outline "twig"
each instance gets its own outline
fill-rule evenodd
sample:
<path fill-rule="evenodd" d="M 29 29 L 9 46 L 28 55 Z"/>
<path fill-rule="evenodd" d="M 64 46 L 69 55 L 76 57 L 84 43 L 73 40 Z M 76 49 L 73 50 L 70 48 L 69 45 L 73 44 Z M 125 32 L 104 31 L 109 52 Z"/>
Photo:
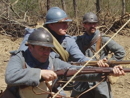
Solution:
<path fill-rule="evenodd" d="M 4 34 L 7 35 L 6 31 L 1 27 L 2 31 L 1 30 L 1 34 L 3 30 L 4 33 L 2 34 L 6 33 Z"/>
<path fill-rule="evenodd" d="M 16 0 L 15 2 L 11 4 L 13 6 L 18 3 L 19 0 Z"/>
<path fill-rule="evenodd" d="M 24 27 L 30 27 L 19 22 L 14 20 L 10 20 L 3 16 L 0 16 L 3 18 L 11 22 L 14 22 Z"/>
<path fill-rule="evenodd" d="M 10 9 L 20 18 L 21 18 L 16 12 L 13 7 L 14 5 L 18 3 L 19 0 L 16 0 L 14 3 L 10 4 Z"/>
<path fill-rule="evenodd" d="M 24 16 L 23 20 L 25 21 L 27 16 L 27 12 L 28 12 L 27 10 L 24 14 Z"/>

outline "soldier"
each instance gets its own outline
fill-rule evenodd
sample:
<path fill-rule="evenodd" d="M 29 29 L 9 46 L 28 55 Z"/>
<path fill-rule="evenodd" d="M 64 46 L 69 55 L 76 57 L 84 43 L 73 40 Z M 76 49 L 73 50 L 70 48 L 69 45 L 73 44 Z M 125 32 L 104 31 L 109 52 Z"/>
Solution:
<path fill-rule="evenodd" d="M 61 9 L 57 7 L 53 7 L 49 9 L 46 15 L 46 19 L 45 26 L 57 40 L 63 47 L 66 51 L 67 50 L 70 55 L 70 57 L 72 61 L 76 61 L 81 62 L 89 60 L 90 59 L 85 56 L 83 54 L 79 49 L 74 39 L 71 39 L 71 36 L 70 36 L 66 34 L 68 26 L 68 24 L 67 23 L 72 21 L 72 20 L 68 18 L 67 14 Z M 26 48 L 24 44 L 27 40 L 29 35 L 33 30 L 33 29 L 26 28 L 27 32 L 26 37 L 25 35 L 24 40 L 20 47 L 20 50 L 26 50 L 27 46 Z M 53 54 L 55 54 L 54 52 Z"/>
<path fill-rule="evenodd" d="M 106 36 L 102 35 L 101 35 L 100 31 L 96 29 L 98 23 L 98 19 L 95 13 L 89 12 L 90 13 L 86 13 L 83 17 L 83 26 L 85 30 L 84 34 L 80 36 L 74 37 L 79 47 L 83 54 L 87 56 L 87 57 L 91 57 L 99 50 L 101 46 L 107 42 L 110 38 Z M 123 47 L 113 40 L 111 40 L 102 50 L 94 59 L 97 60 L 104 59 L 102 58 L 107 58 L 109 53 L 113 53 L 112 57 L 107 60 L 122 60 L 125 55 L 125 51 Z M 112 98 L 110 86 L 110 83 L 108 82 L 102 82 L 99 86 L 88 92 L 82 95 L 80 98 Z M 91 87 L 97 84 L 97 82 L 79 82 L 74 88 L 72 94 L 72 96 L 76 96 L 76 95 L 85 91 Z"/>
<path fill-rule="evenodd" d="M 48 34 L 47 31 L 38 29 L 36 30 L 34 30 L 34 31 L 30 36 L 27 43 L 26 44 L 28 47 L 26 51 L 25 52 L 17 51 L 15 52 L 17 53 L 13 53 L 10 59 L 6 69 L 6 73 L 5 77 L 6 83 L 10 86 L 9 89 L 16 97 L 16 98 L 20 98 L 19 94 L 19 90 L 18 90 L 20 85 L 34 86 L 38 86 L 36 85 L 40 84 L 40 80 L 43 79 L 47 81 L 53 80 L 57 78 L 57 76 L 52 70 L 52 66 L 53 65 L 49 64 L 49 56 L 51 49 L 51 47 L 55 47 L 53 45 L 53 41 L 51 35 Z M 35 34 L 38 33 L 40 34 Z M 41 42 L 42 40 L 42 44 Z M 24 68 L 25 67 L 27 68 Z M 46 70 L 47 69 L 49 70 Z"/>
<path fill-rule="evenodd" d="M 62 69 L 67 70 L 71 69 L 76 70 L 77 70 L 82 67 L 81 66 L 77 66 L 73 65 L 73 66 L 67 63 L 53 57 L 49 55 L 51 50 L 51 47 L 54 47 L 53 42 L 52 36 L 46 30 L 42 28 L 37 28 L 39 29 L 35 29 L 30 35 L 26 44 L 28 46 L 27 50 L 23 51 L 17 51 L 13 53 L 10 59 L 6 69 L 5 79 L 8 86 L 8 90 L 17 98 L 33 98 L 47 98 L 47 95 L 42 94 L 41 97 L 37 97 L 40 95 L 36 95 L 33 91 L 34 95 L 30 95 L 33 93 L 30 93 L 27 95 L 23 97 L 22 97 L 24 93 L 20 93 L 19 90 L 21 86 L 25 88 L 25 86 L 30 86 L 34 87 L 38 86 L 41 82 L 42 81 L 52 81 L 57 78 L 57 74 L 54 71 Z M 105 74 L 83 74 L 85 75 L 80 75 L 75 78 L 74 80 L 96 81 L 100 81 L 104 75 Z M 123 69 L 120 67 L 116 68 L 112 71 L 116 74 L 124 74 L 124 72 L 123 71 L 119 71 L 120 68 Z M 11 96 L 9 97 L 4 97 L 6 98 L 10 98 Z M 56 97 L 60 98 L 63 96 L 59 97 L 58 96 Z M 26 97 L 28 96 L 32 96 L 30 97 Z M 27 94 L 27 92 L 25 92 L 26 94 Z M 29 90 L 31 89 L 26 89 Z"/>
<path fill-rule="evenodd" d="M 63 48 L 67 51 L 69 55 L 69 59 L 70 61 L 79 62 L 84 62 L 90 60 L 90 58 L 86 57 L 80 50 L 78 46 L 73 38 L 71 38 L 71 36 L 66 34 L 68 27 L 68 22 L 71 22 L 72 20 L 68 18 L 67 14 L 61 9 L 58 7 L 53 7 L 49 9 L 46 15 L 46 23 L 45 21 L 44 27 L 46 27 L 57 40 Z M 27 31 L 21 44 L 19 48 L 19 50 L 25 50 L 28 48 L 25 46 L 26 40 L 27 42 L 28 37 L 33 31 L 35 29 L 29 28 L 24 29 Z M 103 63 L 101 59 L 98 63 L 98 64 L 103 66 L 107 65 Z M 55 58 L 56 54 L 53 52 L 51 52 L 51 56 L 52 54 Z"/>

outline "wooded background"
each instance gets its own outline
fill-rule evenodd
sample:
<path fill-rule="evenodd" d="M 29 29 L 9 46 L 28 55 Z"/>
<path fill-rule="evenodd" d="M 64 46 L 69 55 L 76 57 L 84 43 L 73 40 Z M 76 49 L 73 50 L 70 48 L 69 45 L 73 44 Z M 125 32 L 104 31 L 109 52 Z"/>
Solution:
<path fill-rule="evenodd" d="M 114 32 L 121 27 L 121 25 L 127 21 L 130 17 L 130 0 L 0 0 L 0 33 L 3 34 L 9 35 L 11 36 L 20 37 L 24 35 L 24 28 L 27 27 L 33 27 L 40 21 L 45 21 L 45 16 L 47 11 L 50 7 L 54 7 L 57 6 L 63 9 L 73 21 L 73 22 L 69 24 L 68 34 L 73 35 L 77 35 L 81 34 L 81 31 L 83 31 L 82 24 L 82 18 L 85 13 L 89 12 L 93 12 L 97 14 L 99 18 L 99 28 L 102 32 L 106 32 L 107 30 L 107 33 Z M 129 23 L 127 26 L 128 29 L 130 27 Z"/>

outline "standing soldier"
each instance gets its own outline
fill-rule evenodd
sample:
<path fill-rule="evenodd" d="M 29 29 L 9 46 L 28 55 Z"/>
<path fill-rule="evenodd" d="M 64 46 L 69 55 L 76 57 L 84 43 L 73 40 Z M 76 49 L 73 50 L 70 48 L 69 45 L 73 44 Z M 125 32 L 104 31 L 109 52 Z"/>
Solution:
<path fill-rule="evenodd" d="M 79 47 L 83 54 L 87 56 L 87 57 L 91 57 L 99 50 L 101 46 L 107 42 L 110 38 L 106 36 L 101 35 L 100 31 L 96 29 L 98 21 L 96 14 L 89 12 L 90 13 L 86 13 L 83 18 L 83 26 L 85 29 L 85 31 L 83 35 L 75 37 L 74 38 L 76 41 Z M 112 57 L 107 60 L 122 60 L 125 55 L 125 51 L 124 48 L 113 40 L 111 40 L 101 51 L 98 55 L 99 56 L 95 56 L 94 60 L 99 60 L 101 59 L 108 58 L 108 55 L 110 52 L 113 53 Z M 102 82 L 99 86 L 88 92 L 82 95 L 80 98 L 112 98 L 110 86 L 110 83 L 108 82 Z M 97 84 L 97 82 L 79 82 L 74 88 L 72 94 L 72 96 L 76 96 L 76 94 L 79 94 L 85 91 L 91 87 Z M 106 67 L 108 66 L 103 66 Z"/>

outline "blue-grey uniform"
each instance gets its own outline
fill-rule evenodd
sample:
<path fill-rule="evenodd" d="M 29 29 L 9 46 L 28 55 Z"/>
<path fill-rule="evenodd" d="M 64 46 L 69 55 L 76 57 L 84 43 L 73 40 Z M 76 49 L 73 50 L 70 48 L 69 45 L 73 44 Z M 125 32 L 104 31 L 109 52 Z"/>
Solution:
<path fill-rule="evenodd" d="M 87 33 L 82 34 L 84 35 L 78 36 L 73 37 L 76 41 L 79 47 L 82 52 L 83 53 L 88 57 L 92 57 L 94 54 L 96 50 L 96 47 L 97 43 L 95 43 L 89 47 L 90 43 L 95 37 L 99 36 L 100 33 L 99 30 L 95 30 L 97 31 L 92 35 L 88 35 Z M 124 48 L 113 40 L 111 40 L 102 50 L 99 54 L 99 58 L 95 57 L 95 60 L 100 59 L 104 59 L 102 58 L 108 57 L 109 52 L 112 52 L 113 54 L 111 58 L 108 59 L 111 60 L 122 60 L 125 55 L 125 51 Z M 85 94 L 80 98 L 112 98 L 110 86 L 110 83 L 104 82 L 102 82 L 99 86 L 89 92 Z M 98 83 L 96 82 L 92 82 L 94 83 L 88 82 L 79 82 L 74 88 L 72 94 L 72 96 L 74 96 L 83 92 L 96 84 Z M 101 39 L 101 44 L 105 44 L 110 38 L 106 36 L 102 36 Z M 88 49 L 86 50 L 85 46 L 89 46 Z"/>
<path fill-rule="evenodd" d="M 67 52 L 68 50 L 69 56 L 70 54 L 69 59 L 70 61 L 79 62 L 84 62 L 89 60 L 91 58 L 86 57 L 81 51 L 73 38 L 72 39 L 70 35 L 66 35 L 60 36 L 62 35 L 58 35 L 53 31 L 52 31 L 49 29 L 48 29 L 58 41 L 63 47 Z M 19 50 L 26 50 L 27 48 L 27 46 L 25 46 L 26 41 L 27 41 L 29 36 L 33 31 L 35 29 L 31 28 L 25 28 L 26 32 L 26 33 L 22 42 L 19 48 Z M 52 55 L 56 53 L 52 52 L 51 52 Z"/>
<path fill-rule="evenodd" d="M 18 90 L 20 85 L 33 86 L 37 86 L 40 82 L 40 73 L 41 69 L 47 69 L 57 71 L 55 70 L 66 69 L 78 69 L 82 67 L 80 66 L 73 66 L 54 57 L 50 55 L 47 61 L 43 63 L 40 62 L 34 58 L 29 50 L 28 48 L 25 52 L 19 51 L 13 54 L 10 59 L 6 69 L 5 79 L 6 83 L 10 86 L 9 89 L 16 97 L 16 98 L 20 98 Z M 83 74 L 85 75 L 80 75 L 75 78 L 75 80 L 86 81 L 100 81 L 102 76 L 102 74 Z M 26 68 L 24 68 L 25 66 L 26 63 Z"/>

